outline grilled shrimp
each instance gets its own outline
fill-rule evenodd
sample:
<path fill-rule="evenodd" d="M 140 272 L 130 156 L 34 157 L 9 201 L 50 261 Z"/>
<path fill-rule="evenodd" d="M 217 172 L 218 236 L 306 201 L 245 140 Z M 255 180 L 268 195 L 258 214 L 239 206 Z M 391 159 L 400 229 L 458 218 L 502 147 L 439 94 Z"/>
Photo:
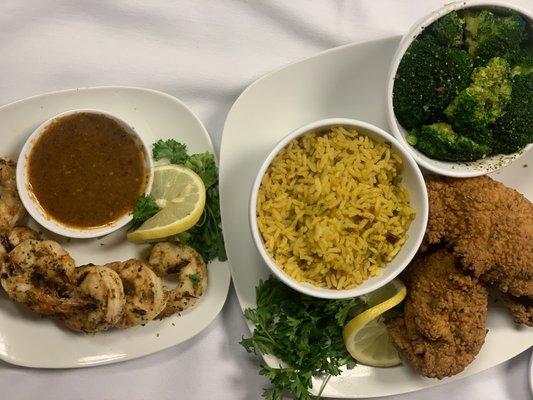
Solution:
<path fill-rule="evenodd" d="M 0 230 L 0 257 L 7 255 L 8 253 L 21 243 L 26 240 L 31 239 L 39 239 L 39 234 L 35 231 L 30 228 L 24 227 L 15 227 L 13 228 Z"/>
<path fill-rule="evenodd" d="M 83 295 L 92 300 L 92 303 L 83 309 L 71 313 L 67 315 L 62 319 L 66 326 L 71 329 L 79 332 L 92 333 L 108 329 L 116 324 L 122 317 L 124 311 L 125 299 L 122 283 L 117 273 L 111 269 L 104 266 L 88 265 L 76 268 L 75 275 L 75 281 L 78 289 Z"/>
<path fill-rule="evenodd" d="M 131 259 L 124 262 L 115 262 L 104 265 L 112 269 L 117 272 L 123 284 L 125 296 L 125 308 L 122 317 L 115 326 L 122 328 L 126 328 L 137 325 L 143 324 L 155 318 L 166 306 L 166 294 L 161 280 L 145 262 L 135 259 Z"/>
<path fill-rule="evenodd" d="M 41 315 L 57 315 L 70 312 L 85 305 L 86 301 L 75 296 L 73 292 L 74 287 L 71 280 L 75 269 L 74 261 L 66 251 L 56 242 L 48 240 L 44 241 L 29 239 L 23 241 L 12 250 L 3 260 L 0 267 L 0 283 L 10 298 L 29 307 L 34 312 Z"/>
<path fill-rule="evenodd" d="M 151 251 L 148 262 L 157 275 L 164 276 L 177 274 L 177 285 L 175 289 L 168 291 L 168 298 L 166 306 L 158 317 L 163 318 L 182 311 L 194 305 L 200 296 L 205 292 L 207 285 L 207 269 L 205 263 L 200 255 L 192 247 L 182 244 L 177 244 L 166 242 L 162 242 L 154 245 Z"/>
<path fill-rule="evenodd" d="M 24 216 L 25 210 L 19 197 L 16 185 L 16 163 L 7 159 L 0 158 L 0 228 L 11 228 Z"/>

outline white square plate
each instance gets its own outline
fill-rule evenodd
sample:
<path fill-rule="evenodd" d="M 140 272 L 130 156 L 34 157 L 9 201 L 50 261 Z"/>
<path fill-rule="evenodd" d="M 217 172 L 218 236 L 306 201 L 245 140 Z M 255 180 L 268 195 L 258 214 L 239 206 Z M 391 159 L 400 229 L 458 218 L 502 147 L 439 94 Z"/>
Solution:
<path fill-rule="evenodd" d="M 230 275 L 228 263 L 216 260 L 208 264 L 209 277 L 207 290 L 195 307 L 179 315 L 125 330 L 115 329 L 93 335 L 78 334 L 68 330 L 52 320 L 39 318 L 32 314 L 25 308 L 7 299 L 4 293 L 0 293 L 0 358 L 9 363 L 30 367 L 53 368 L 85 367 L 122 361 L 150 354 L 178 344 L 192 337 L 209 325 L 223 307 L 229 289 Z M 24 142 L 36 127 L 52 116 L 71 109 L 92 108 L 111 112 L 125 120 L 149 143 L 162 139 L 173 138 L 187 144 L 190 152 L 214 151 L 208 133 L 195 115 L 182 103 L 172 96 L 156 91 L 138 88 L 116 87 L 103 87 L 69 90 L 41 95 L 16 102 L 0 108 L 0 156 L 8 156 L 15 160 Z M 28 218 L 29 225 L 43 232 L 45 237 L 58 241 L 69 251 L 78 265 L 89 263 L 101 264 L 116 260 L 124 260 L 135 257 L 139 258 L 149 246 L 136 245 L 126 241 L 126 227 L 101 239 L 69 240 L 45 231 Z"/>

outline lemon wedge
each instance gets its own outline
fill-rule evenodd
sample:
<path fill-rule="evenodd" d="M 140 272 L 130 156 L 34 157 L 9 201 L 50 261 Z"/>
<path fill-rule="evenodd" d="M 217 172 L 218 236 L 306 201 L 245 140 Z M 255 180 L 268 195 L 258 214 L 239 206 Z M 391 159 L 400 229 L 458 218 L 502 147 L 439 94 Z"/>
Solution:
<path fill-rule="evenodd" d="M 343 337 L 346 348 L 353 358 L 359 362 L 370 366 L 381 367 L 389 367 L 397 365 L 401 363 L 399 355 L 396 349 L 390 339 L 385 325 L 382 319 L 382 314 L 402 302 L 406 295 L 407 291 L 405 286 L 399 279 L 395 279 L 382 288 L 369 294 L 364 297 L 370 308 L 349 321 L 343 329 Z"/>
<path fill-rule="evenodd" d="M 127 239 L 132 242 L 139 242 L 163 238 L 169 236 L 186 231 L 195 225 L 200 218 L 205 207 L 206 191 L 202 179 L 192 170 L 180 165 L 169 164 L 155 167 L 152 189 L 150 194 L 155 200 L 161 210 L 145 222 L 135 231 L 128 233 Z"/>

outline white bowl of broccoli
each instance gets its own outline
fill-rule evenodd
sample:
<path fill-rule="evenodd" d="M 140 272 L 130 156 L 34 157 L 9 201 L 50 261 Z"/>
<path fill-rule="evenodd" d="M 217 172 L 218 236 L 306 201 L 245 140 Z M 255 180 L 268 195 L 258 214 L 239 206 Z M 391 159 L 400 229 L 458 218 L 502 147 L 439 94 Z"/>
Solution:
<path fill-rule="evenodd" d="M 476 0 L 451 3 L 432 13 L 414 25 L 401 41 L 393 60 L 387 86 L 387 112 L 391 131 L 413 156 L 419 165 L 435 173 L 457 177 L 471 177 L 485 174 L 501 168 L 514 161 L 533 146 L 533 17 L 532 13 L 505 2 Z"/>

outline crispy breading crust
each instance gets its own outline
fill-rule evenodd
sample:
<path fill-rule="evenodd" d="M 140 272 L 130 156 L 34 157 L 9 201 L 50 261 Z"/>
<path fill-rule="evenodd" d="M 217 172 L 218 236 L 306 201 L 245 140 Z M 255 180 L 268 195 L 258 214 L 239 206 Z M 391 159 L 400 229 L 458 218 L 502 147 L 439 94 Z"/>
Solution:
<path fill-rule="evenodd" d="M 459 258 L 464 270 L 488 284 L 497 286 L 503 293 L 508 293 L 514 296 L 533 296 L 533 204 L 518 192 L 486 176 L 467 179 L 458 179 L 442 177 L 430 177 L 427 182 L 430 207 L 428 225 L 425 240 L 426 245 L 446 242 L 451 246 L 455 255 Z"/>
<path fill-rule="evenodd" d="M 484 342 L 486 333 L 485 326 L 488 296 L 486 288 L 475 278 L 465 275 L 455 267 L 456 259 L 449 250 L 440 249 L 426 255 L 418 255 L 408 268 L 407 272 L 408 292 L 405 305 L 404 316 L 395 319 L 388 324 L 388 331 L 393 341 L 400 350 L 403 356 L 415 370 L 425 376 L 439 379 L 459 373 L 474 360 Z"/>
<path fill-rule="evenodd" d="M 533 298 L 525 296 L 520 297 L 516 297 L 508 295 L 502 295 L 502 298 L 505 304 L 509 309 L 514 321 L 519 324 L 523 324 L 533 328 Z"/>

